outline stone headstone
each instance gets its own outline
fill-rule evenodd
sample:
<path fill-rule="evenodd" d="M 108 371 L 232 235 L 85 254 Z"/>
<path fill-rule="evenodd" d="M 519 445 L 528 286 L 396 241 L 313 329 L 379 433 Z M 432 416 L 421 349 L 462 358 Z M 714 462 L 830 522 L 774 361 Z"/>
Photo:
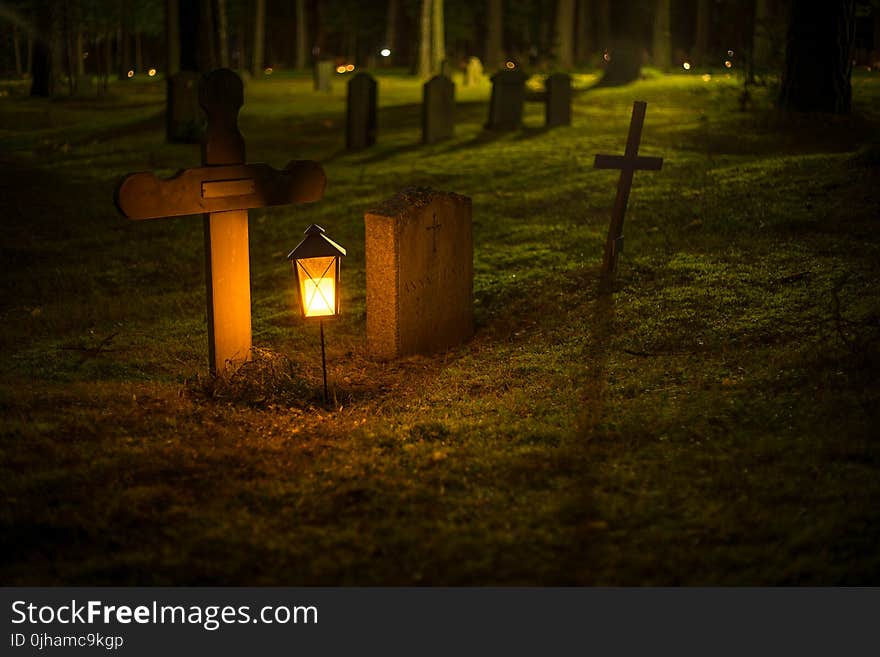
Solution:
<path fill-rule="evenodd" d="M 332 91 L 332 80 L 334 72 L 333 62 L 329 60 L 319 60 L 314 63 L 313 76 L 314 90 L 329 93 Z"/>
<path fill-rule="evenodd" d="M 168 77 L 166 82 L 167 86 L 168 99 L 166 115 L 166 139 L 172 142 L 199 143 L 205 133 L 207 122 L 203 111 L 200 105 L 198 96 L 200 73 L 193 71 L 182 71 Z"/>
<path fill-rule="evenodd" d="M 450 78 L 444 75 L 438 75 L 430 79 L 423 87 L 422 123 L 423 143 L 427 144 L 451 138 L 454 132 L 455 85 Z"/>
<path fill-rule="evenodd" d="M 348 83 L 347 106 L 347 121 L 346 146 L 348 150 L 358 150 L 366 148 L 375 144 L 376 138 L 377 114 L 377 84 L 374 78 L 366 73 L 357 73 Z"/>
<path fill-rule="evenodd" d="M 545 81 L 545 123 L 547 127 L 571 125 L 571 101 L 572 97 L 571 86 L 571 77 L 563 73 L 556 73 L 549 76 Z"/>
<path fill-rule="evenodd" d="M 492 130 L 517 130 L 522 123 L 523 109 L 525 98 L 525 84 L 527 77 L 521 70 L 505 70 L 497 73 L 491 77 L 493 85 L 490 102 L 489 118 L 485 128 Z"/>
<path fill-rule="evenodd" d="M 470 198 L 451 193 L 421 189 L 410 189 L 399 194 L 365 215 L 366 238 L 365 247 L 366 269 L 367 340 L 371 353 L 378 358 L 391 359 L 412 354 L 426 354 L 454 347 L 468 340 L 473 334 L 473 242 Z"/>
<path fill-rule="evenodd" d="M 483 76 L 483 67 L 480 59 L 472 55 L 468 60 L 467 63 L 464 76 L 464 86 L 475 86 L 482 82 Z"/>

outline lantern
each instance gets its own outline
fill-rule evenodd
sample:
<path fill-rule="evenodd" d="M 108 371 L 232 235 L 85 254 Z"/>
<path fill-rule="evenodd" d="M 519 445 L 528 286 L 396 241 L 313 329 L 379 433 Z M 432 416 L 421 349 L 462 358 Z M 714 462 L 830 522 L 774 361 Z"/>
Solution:
<path fill-rule="evenodd" d="M 327 377 L 323 319 L 336 316 L 339 312 L 339 277 L 341 257 L 347 254 L 345 249 L 324 235 L 324 229 L 313 223 L 305 232 L 305 237 L 288 256 L 292 263 L 303 318 L 319 318 L 320 322 L 320 333 L 323 377 L 324 402 L 327 403 Z"/>
<path fill-rule="evenodd" d="M 341 257 L 346 255 L 346 250 L 324 235 L 324 229 L 314 223 L 305 232 L 305 237 L 287 257 L 292 262 L 303 318 L 321 318 L 337 316 L 339 312 L 339 276 Z"/>

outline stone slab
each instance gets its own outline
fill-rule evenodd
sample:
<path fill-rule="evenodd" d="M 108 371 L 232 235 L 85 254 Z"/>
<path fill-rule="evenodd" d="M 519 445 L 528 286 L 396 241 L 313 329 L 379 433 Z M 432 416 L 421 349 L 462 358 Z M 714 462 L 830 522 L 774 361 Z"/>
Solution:
<path fill-rule="evenodd" d="M 392 359 L 413 354 L 428 354 L 458 346 L 473 336 L 473 241 L 471 199 L 453 193 L 422 189 L 408 189 L 365 215 L 367 304 L 367 338 L 370 352 L 379 359 Z"/>

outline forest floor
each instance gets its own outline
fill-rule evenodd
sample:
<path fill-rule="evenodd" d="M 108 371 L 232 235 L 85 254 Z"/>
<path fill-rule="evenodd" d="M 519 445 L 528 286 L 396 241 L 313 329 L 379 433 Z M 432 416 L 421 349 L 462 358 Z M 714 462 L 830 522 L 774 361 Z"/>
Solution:
<path fill-rule="evenodd" d="M 344 153 L 344 87 L 341 78 L 330 95 L 312 92 L 309 76 L 278 75 L 248 83 L 240 122 L 250 161 L 282 166 L 291 159 L 319 159 L 329 176 L 325 199 L 316 204 L 251 211 L 250 236 L 255 363 L 228 385 L 207 379 L 202 221 L 192 217 L 129 223 L 113 209 L 113 188 L 127 172 L 150 170 L 166 175 L 199 163 L 199 147 L 164 143 L 163 80 L 113 83 L 110 98 L 28 100 L 20 83 L 0 83 L 0 191 L 3 223 L 0 346 L 6 355 L 0 376 L 0 581 L 7 585 L 382 585 L 683 585 L 880 584 L 880 229 L 880 74 L 856 74 L 853 116 L 788 116 L 772 108 L 768 88 L 752 88 L 752 106 L 740 110 L 741 79 L 700 74 L 651 77 L 626 87 L 586 91 L 590 76 L 577 77 L 572 127 L 544 130 L 542 105 L 527 103 L 524 129 L 499 135 L 483 131 L 490 87 L 458 88 L 455 138 L 432 146 L 420 146 L 420 84 L 404 76 L 380 75 L 378 145 L 356 154 Z M 409 185 L 457 192 L 473 198 L 476 336 L 458 350 L 388 363 L 371 360 L 365 344 L 364 212 Z M 321 404 L 319 334 L 296 315 L 287 254 L 313 222 L 349 250 L 342 266 L 342 316 L 326 330 L 332 404 Z M 640 153 L 665 157 L 662 172 L 636 172 L 626 225 L 627 240 L 613 294 L 598 293 L 598 271 L 618 173 L 592 169 L 594 153 L 622 153 L 633 100 L 649 102 Z"/>

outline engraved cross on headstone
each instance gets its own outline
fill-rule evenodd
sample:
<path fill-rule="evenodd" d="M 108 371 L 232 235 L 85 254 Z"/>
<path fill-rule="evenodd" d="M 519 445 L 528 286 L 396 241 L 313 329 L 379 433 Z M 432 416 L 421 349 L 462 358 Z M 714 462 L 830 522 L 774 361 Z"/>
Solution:
<path fill-rule="evenodd" d="M 432 232 L 432 252 L 435 253 L 437 252 L 437 231 L 442 225 L 437 222 L 436 213 L 433 216 L 432 224 L 425 229 Z"/>
<path fill-rule="evenodd" d="M 210 370 L 216 374 L 228 374 L 251 357 L 251 317 L 248 224 L 248 208 L 318 201 L 322 197 L 326 182 L 324 171 L 319 163 L 311 161 L 292 161 L 281 172 L 265 164 L 245 164 L 245 144 L 237 126 L 238 113 L 243 103 L 243 85 L 238 75 L 227 69 L 218 69 L 204 76 L 200 82 L 199 101 L 206 113 L 208 121 L 207 133 L 202 146 L 202 167 L 180 171 L 172 178 L 163 180 L 148 172 L 129 174 L 116 189 L 116 206 L 124 216 L 134 220 L 200 214 L 204 217 L 204 226 Z"/>
<path fill-rule="evenodd" d="M 625 152 L 624 156 L 596 154 L 593 167 L 601 169 L 617 169 L 621 170 L 604 253 L 602 272 L 604 276 L 612 276 L 616 270 L 618 257 L 623 248 L 623 222 L 635 170 L 661 170 L 663 158 L 638 156 L 640 138 L 646 111 L 646 102 L 637 100 L 634 104 Z"/>

